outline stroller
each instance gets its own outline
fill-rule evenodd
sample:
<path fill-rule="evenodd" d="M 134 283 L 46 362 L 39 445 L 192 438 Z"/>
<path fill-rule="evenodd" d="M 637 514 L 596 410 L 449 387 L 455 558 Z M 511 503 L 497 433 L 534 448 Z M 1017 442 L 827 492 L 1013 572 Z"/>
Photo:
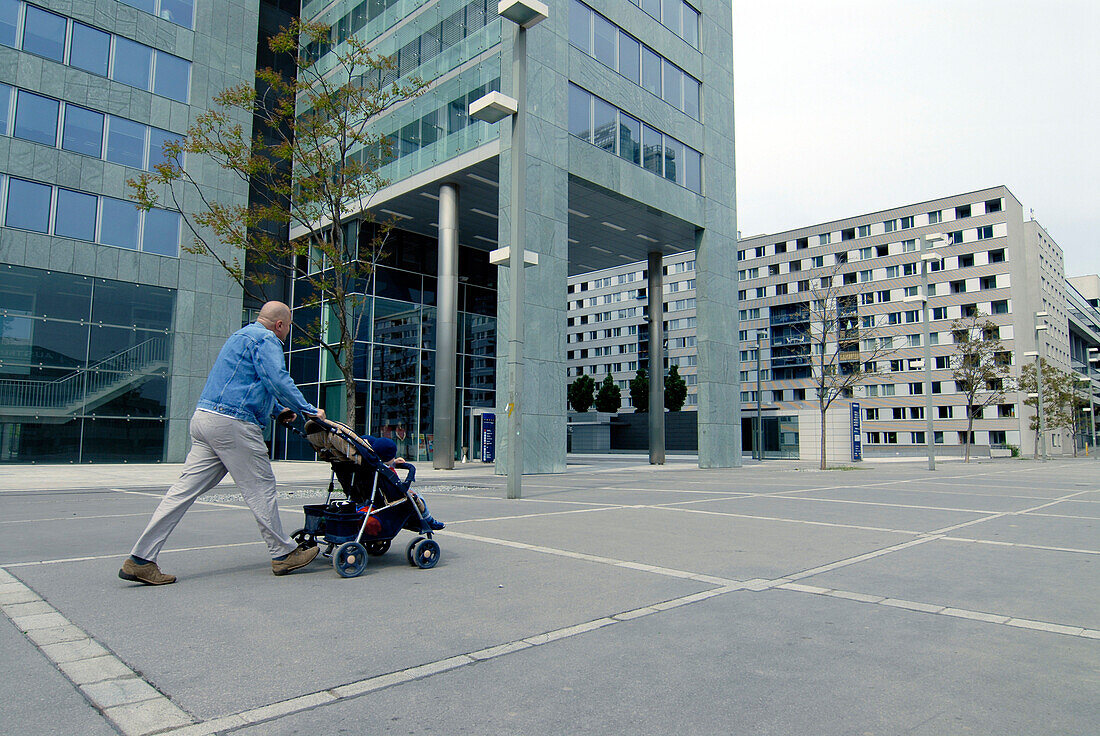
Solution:
<path fill-rule="evenodd" d="M 325 504 L 304 505 L 305 527 L 290 535 L 297 543 L 308 546 L 327 545 L 321 554 L 330 559 L 337 573 L 346 578 L 359 576 L 366 568 L 368 556 L 381 556 L 390 548 L 391 542 L 403 528 L 417 535 L 406 547 L 406 558 L 410 565 L 423 569 L 433 568 L 439 560 L 440 548 L 409 488 L 415 480 L 415 467 L 410 463 L 394 466 L 408 471 L 404 481 L 377 456 L 367 441 L 346 425 L 314 417 L 305 422 L 304 432 L 294 427 L 289 428 L 309 442 L 320 459 L 330 462 L 332 473 Z M 332 500 L 337 481 L 347 500 Z"/>

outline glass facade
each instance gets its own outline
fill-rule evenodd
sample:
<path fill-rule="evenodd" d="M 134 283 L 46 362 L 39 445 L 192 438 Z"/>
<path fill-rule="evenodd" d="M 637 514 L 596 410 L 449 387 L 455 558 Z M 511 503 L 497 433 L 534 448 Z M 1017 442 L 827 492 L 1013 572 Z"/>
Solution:
<path fill-rule="evenodd" d="M 392 438 L 397 443 L 399 454 L 412 462 L 430 460 L 434 453 L 433 406 L 435 353 L 437 248 L 436 239 L 396 230 L 391 232 L 385 256 L 364 288 L 355 351 L 357 432 Z M 495 406 L 496 340 L 496 267 L 489 265 L 487 252 L 461 246 L 459 257 L 457 397 L 457 416 L 463 424 L 456 428 L 456 438 L 462 438 L 473 408 L 487 408 Z M 294 329 L 291 334 L 290 373 L 307 398 L 335 417 L 344 416 L 345 392 L 342 376 L 333 359 Z M 300 279 L 294 285 L 295 325 L 309 324 L 322 313 L 307 281 Z M 298 438 L 280 429 L 276 433 L 275 456 L 291 459 L 313 459 L 314 453 Z"/>
<path fill-rule="evenodd" d="M 172 289 L 8 265 L 0 266 L 0 462 L 19 463 L 108 462 L 158 462 L 164 458 L 170 350 L 175 293 Z"/>

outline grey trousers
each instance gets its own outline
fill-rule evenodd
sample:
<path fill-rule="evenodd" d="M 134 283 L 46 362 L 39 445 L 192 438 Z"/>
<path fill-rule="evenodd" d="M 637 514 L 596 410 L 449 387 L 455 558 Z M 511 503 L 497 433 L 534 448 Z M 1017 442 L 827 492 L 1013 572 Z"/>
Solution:
<path fill-rule="evenodd" d="M 283 531 L 276 501 L 276 484 L 260 426 L 210 412 L 196 411 L 190 422 L 192 444 L 179 479 L 167 492 L 132 550 L 134 556 L 154 561 L 169 535 L 195 500 L 219 483 L 227 473 L 231 476 L 255 517 L 261 533 L 272 558 L 285 555 L 298 547 Z"/>

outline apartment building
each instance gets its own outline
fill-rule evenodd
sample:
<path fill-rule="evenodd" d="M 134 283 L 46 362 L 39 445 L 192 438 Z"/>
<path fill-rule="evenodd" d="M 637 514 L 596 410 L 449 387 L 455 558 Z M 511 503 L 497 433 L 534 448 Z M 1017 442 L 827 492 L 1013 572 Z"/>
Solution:
<path fill-rule="evenodd" d="M 759 411 L 765 418 L 765 450 L 788 455 L 816 456 L 820 422 L 815 396 L 812 308 L 825 283 L 835 282 L 839 324 L 825 350 L 839 353 L 840 362 L 866 371 L 863 381 L 835 403 L 826 422 L 830 457 L 848 457 L 852 446 L 852 404 L 859 404 L 861 450 L 868 455 L 923 454 L 926 444 L 924 346 L 921 303 L 922 241 L 930 239 L 928 289 L 934 441 L 945 455 L 960 452 L 966 438 L 966 407 L 952 377 L 951 358 L 955 351 L 952 321 L 976 314 L 989 315 L 1015 375 L 1037 348 L 1047 360 L 1064 371 L 1082 363 L 1082 345 L 1096 337 L 1070 339 L 1074 306 L 1065 277 L 1062 250 L 1038 222 L 1026 218 L 1021 204 L 1007 187 L 1000 186 L 771 234 L 742 238 L 738 245 L 739 311 L 729 316 L 728 328 L 738 334 L 742 407 L 747 418 Z M 623 386 L 633 377 L 634 353 L 645 349 L 644 289 L 625 289 L 639 265 L 573 277 L 570 286 L 570 375 L 611 373 Z M 1019 393 L 1007 392 L 975 421 L 973 443 L 983 447 L 1033 449 L 1035 437 L 1027 428 L 1032 412 Z M 691 327 L 676 305 L 689 306 L 691 278 L 675 278 L 671 272 L 690 263 L 690 254 L 665 262 L 669 274 L 665 297 L 670 359 L 690 372 Z M 1069 451 L 1069 436 L 1050 431 L 1047 444 L 1055 453 Z"/>

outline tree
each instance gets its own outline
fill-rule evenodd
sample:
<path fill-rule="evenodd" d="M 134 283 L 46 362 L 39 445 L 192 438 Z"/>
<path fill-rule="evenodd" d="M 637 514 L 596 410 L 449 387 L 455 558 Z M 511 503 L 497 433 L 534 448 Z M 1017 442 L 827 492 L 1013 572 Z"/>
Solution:
<path fill-rule="evenodd" d="M 852 398 L 855 386 L 865 383 L 868 376 L 877 372 L 877 361 L 895 352 L 893 335 L 884 335 L 877 326 L 860 326 L 858 310 L 860 299 L 871 292 L 857 283 L 855 270 L 846 272 L 847 254 L 837 253 L 837 263 L 819 276 L 810 280 L 809 301 L 793 305 L 788 342 L 797 351 L 809 347 L 810 371 L 820 416 L 820 469 L 827 469 L 826 426 L 826 413 L 837 398 Z M 773 335 L 772 368 L 776 367 L 775 339 Z"/>
<path fill-rule="evenodd" d="M 966 398 L 967 422 L 964 462 L 970 461 L 974 419 L 981 416 L 984 408 L 1000 401 L 1011 385 L 1011 353 L 1005 350 L 999 338 L 999 327 L 983 313 L 975 311 L 971 316 L 954 320 L 952 330 L 956 351 L 952 356 L 952 374 L 957 390 Z"/>
<path fill-rule="evenodd" d="M 1066 387 L 1067 374 L 1049 363 L 1045 358 L 1041 358 L 1043 413 L 1043 430 L 1048 431 L 1055 429 L 1060 429 L 1068 425 L 1070 420 L 1067 415 L 1066 406 L 1070 402 Z M 1024 404 L 1034 409 L 1030 418 L 1029 427 L 1033 432 L 1035 441 L 1033 458 L 1038 459 L 1040 441 L 1037 386 L 1034 360 L 1022 365 L 1019 383 L 1019 391 L 1025 394 Z"/>
<path fill-rule="evenodd" d="M 581 413 L 587 412 L 592 405 L 595 389 L 595 382 L 589 375 L 585 374 L 579 377 L 573 382 L 569 384 L 567 391 L 568 400 L 570 404 L 576 412 Z"/>
<path fill-rule="evenodd" d="M 631 402 L 635 411 L 643 413 L 648 411 L 649 397 L 649 382 L 646 368 L 643 366 L 637 370 L 636 375 L 630 382 L 629 387 Z"/>
<path fill-rule="evenodd" d="M 621 397 L 621 390 L 613 378 L 609 372 L 601 383 L 595 401 L 595 405 L 598 412 L 613 413 L 618 412 L 622 404 Z"/>
<path fill-rule="evenodd" d="M 372 221 L 366 210 L 372 197 L 388 183 L 377 171 L 391 156 L 391 142 L 371 125 L 393 106 L 422 94 L 427 85 L 417 77 L 400 83 L 395 58 L 372 54 L 364 42 L 351 36 L 325 56 L 334 66 L 319 69 L 306 49 L 310 44 L 329 45 L 332 37 L 328 26 L 296 20 L 269 40 L 271 52 L 295 71 L 292 77 L 267 68 L 257 71 L 255 85 L 242 84 L 217 93 L 210 109 L 198 115 L 183 139 L 164 145 L 165 161 L 129 183 L 133 200 L 146 211 L 166 197 L 180 212 L 193 240 L 184 250 L 211 258 L 254 299 L 266 301 L 265 287 L 280 277 L 297 280 L 319 299 L 309 318 L 295 317 L 300 344 L 320 345 L 341 371 L 345 389 L 346 422 L 356 427 L 354 343 L 363 314 L 364 295 L 393 223 Z M 197 181 L 190 172 L 197 159 L 209 159 L 231 176 L 249 182 L 253 200 L 246 205 L 224 203 L 214 189 Z M 278 232 L 287 226 L 302 234 L 288 240 Z M 358 232 L 348 224 L 353 218 L 371 224 Z M 183 206 L 184 200 L 199 202 L 191 212 Z M 240 120 L 256 121 L 258 133 Z"/>
<path fill-rule="evenodd" d="M 686 399 L 687 391 L 687 387 L 685 382 L 678 372 L 678 368 L 675 364 L 671 364 L 669 373 L 664 377 L 664 402 L 665 408 L 672 412 L 679 411 L 682 407 Z"/>

